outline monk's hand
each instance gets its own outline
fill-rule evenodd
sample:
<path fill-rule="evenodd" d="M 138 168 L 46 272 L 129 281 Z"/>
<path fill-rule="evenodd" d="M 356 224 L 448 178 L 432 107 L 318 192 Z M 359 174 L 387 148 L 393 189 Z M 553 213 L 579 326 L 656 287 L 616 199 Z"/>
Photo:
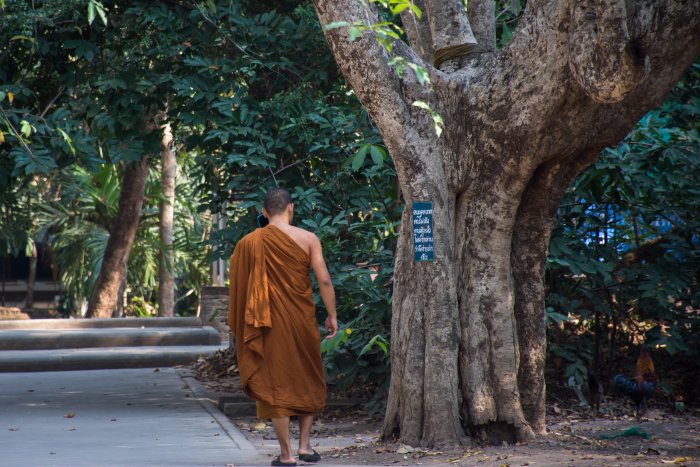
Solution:
<path fill-rule="evenodd" d="M 336 335 L 338 328 L 337 318 L 331 318 L 329 315 L 326 319 L 325 324 L 325 329 L 327 333 L 326 339 L 331 339 Z"/>

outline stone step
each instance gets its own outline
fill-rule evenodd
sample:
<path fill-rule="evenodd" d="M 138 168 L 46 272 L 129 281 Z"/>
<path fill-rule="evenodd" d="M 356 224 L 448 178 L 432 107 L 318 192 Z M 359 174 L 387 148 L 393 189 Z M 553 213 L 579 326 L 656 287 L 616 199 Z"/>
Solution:
<path fill-rule="evenodd" d="M 218 332 L 211 327 L 194 327 L 176 328 L 96 328 L 74 329 L 11 329 L 0 330 L 0 350 L 32 350 L 71 349 L 97 347 L 161 346 L 168 346 L 217 345 L 221 343 L 221 338 Z"/>
<path fill-rule="evenodd" d="M 208 356 L 223 348 L 221 345 L 193 345 L 189 346 L 155 346 L 131 347 L 36 350 L 8 350 L 0 352 L 0 372 L 21 372 L 54 371 L 134 368 L 145 368 L 166 367 L 189 364 L 195 361 L 201 356 Z"/>
<path fill-rule="evenodd" d="M 198 317 L 175 317 L 173 318 L 105 318 L 83 319 L 43 319 L 21 320 L 0 320 L 0 330 L 8 329 L 74 329 L 97 328 L 143 328 L 156 327 L 160 328 L 171 327 L 202 327 L 205 323 Z"/>

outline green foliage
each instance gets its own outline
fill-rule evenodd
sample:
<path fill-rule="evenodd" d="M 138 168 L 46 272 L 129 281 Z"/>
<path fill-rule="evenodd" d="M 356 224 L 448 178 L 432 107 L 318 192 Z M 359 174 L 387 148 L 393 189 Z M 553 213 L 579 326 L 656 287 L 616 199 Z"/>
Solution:
<path fill-rule="evenodd" d="M 39 173 L 51 174 L 50 199 L 42 209 L 41 222 L 52 241 L 72 307 L 78 307 L 91 291 L 118 194 L 98 179 L 107 171 L 119 185 L 116 164 L 158 154 L 159 133 L 152 120 L 167 117 L 184 156 L 179 163 L 187 177 L 178 184 L 174 269 L 182 295 L 189 301 L 206 278 L 205 262 L 208 249 L 214 249 L 210 257 L 227 257 L 236 241 L 253 228 L 264 191 L 278 184 L 289 187 L 295 197 L 297 220 L 320 236 L 337 289 L 339 318 L 352 332 L 342 344 L 326 351 L 324 357 L 333 370 L 331 377 L 343 387 L 357 381 L 381 384 L 387 376 L 392 254 L 400 212 L 393 168 L 374 126 L 339 75 L 309 2 L 211 2 L 197 5 L 155 2 L 90 2 L 11 3 L 13 15 L 0 19 L 0 83 L 3 139 L 0 152 L 6 186 L 17 186 Z M 159 246 L 157 231 L 158 179 L 150 176 L 141 221 L 127 272 L 133 298 L 127 312 L 146 315 L 154 297 Z M 210 212 L 228 214 L 227 228 L 212 232 L 208 245 L 199 244 L 206 235 L 206 215 Z M 364 372 L 351 370 L 352 365 L 372 368 Z M 401 2 L 386 4 L 397 13 Z M 369 271 L 379 274 L 371 281 Z"/>
<path fill-rule="evenodd" d="M 513 32 L 514 32 L 526 6 L 526 0 L 497 0 L 495 5 L 496 11 L 496 28 L 497 46 L 501 48 L 508 44 L 511 38 Z"/>
<path fill-rule="evenodd" d="M 46 239 L 53 253 L 54 262 L 59 273 L 59 278 L 65 307 L 69 310 L 80 310 L 84 303 L 90 296 L 102 263 L 103 255 L 109 235 L 109 227 L 116 214 L 119 195 L 119 177 L 115 167 L 106 165 L 97 172 L 92 174 L 80 168 L 62 171 L 55 174 L 46 201 L 38 206 L 39 237 Z"/>
<path fill-rule="evenodd" d="M 330 379 L 341 389 L 356 383 L 383 384 L 388 374 L 388 354 L 380 349 L 388 342 L 393 251 L 399 212 L 394 169 L 374 126 L 338 74 L 310 3 L 285 9 L 271 2 L 238 2 L 234 8 L 213 8 L 200 15 L 211 28 L 209 34 L 191 38 L 185 65 L 193 68 L 188 83 L 196 82 L 215 97 L 214 105 L 194 105 L 188 115 L 186 145 L 198 148 L 196 171 L 201 181 L 197 194 L 209 212 L 224 212 L 229 220 L 225 228 L 211 233 L 212 257 L 228 257 L 236 241 L 254 229 L 265 191 L 278 185 L 288 188 L 294 197 L 296 222 L 319 236 L 336 290 L 339 320 L 343 329 L 350 329 L 352 334 L 341 334 L 342 340 L 324 345 L 324 359 Z M 377 279 L 370 280 L 370 267 L 377 269 Z M 319 322 L 324 316 L 318 295 Z M 212 49 L 212 44 L 222 44 L 222 50 Z"/>
<path fill-rule="evenodd" d="M 549 314 L 561 320 L 564 315 L 568 319 L 552 330 L 554 341 L 551 350 L 577 368 L 577 377 L 581 376 L 581 365 L 593 365 L 606 376 L 625 370 L 619 363 L 636 358 L 633 343 L 642 343 L 656 350 L 656 355 L 669 357 L 662 362 L 693 361 L 696 373 L 700 359 L 698 333 L 700 329 L 700 292 L 698 285 L 700 266 L 700 190 L 700 136 L 698 121 L 700 110 L 700 64 L 695 64 L 659 109 L 648 113 L 619 146 L 605 150 L 599 160 L 578 178 L 564 200 L 559 212 L 559 224 L 551 239 L 547 274 Z M 555 336 L 563 334 L 576 337 L 559 341 Z M 594 351 L 586 356 L 582 350 L 587 348 Z"/>
<path fill-rule="evenodd" d="M 103 165 L 97 172 L 91 173 L 79 167 L 54 173 L 44 202 L 37 205 L 38 238 L 45 239 L 52 252 L 67 311 L 77 312 L 90 297 L 100 270 L 110 228 L 117 214 L 121 176 L 116 165 Z M 137 316 L 146 316 L 140 311 L 147 308 L 143 302 L 151 299 L 158 286 L 158 270 L 160 246 L 158 223 L 158 206 L 160 202 L 159 174 L 153 170 L 149 176 L 141 221 L 128 263 L 127 270 L 131 307 Z M 206 272 L 206 255 L 199 246 L 204 234 L 203 218 L 196 211 L 190 199 L 192 189 L 188 179 L 181 175 L 174 208 L 175 253 L 174 264 L 170 266 L 178 279 L 178 289 L 181 299 L 198 292 Z M 181 310 L 186 314 L 190 310 Z"/>

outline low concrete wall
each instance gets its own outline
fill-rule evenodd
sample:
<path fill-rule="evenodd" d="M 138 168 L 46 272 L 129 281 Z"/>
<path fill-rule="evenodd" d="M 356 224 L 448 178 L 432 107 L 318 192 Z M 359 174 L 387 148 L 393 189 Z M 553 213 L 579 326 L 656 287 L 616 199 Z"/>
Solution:
<path fill-rule="evenodd" d="M 13 307 L 0 307 L 0 320 L 26 320 L 31 319 L 26 313 L 22 312 L 19 308 Z"/>
<path fill-rule="evenodd" d="M 227 323 L 227 318 L 229 299 L 229 291 L 227 287 L 202 287 L 200 297 L 200 316 L 204 325 L 209 325 L 215 328 L 221 334 L 222 338 L 231 342 L 230 333 Z"/>

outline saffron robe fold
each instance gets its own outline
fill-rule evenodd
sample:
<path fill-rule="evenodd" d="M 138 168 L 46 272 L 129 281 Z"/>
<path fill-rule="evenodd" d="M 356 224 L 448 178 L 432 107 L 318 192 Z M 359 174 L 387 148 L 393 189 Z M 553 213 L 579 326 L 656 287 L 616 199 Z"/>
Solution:
<path fill-rule="evenodd" d="M 228 314 L 228 323 L 235 337 L 238 364 L 242 388 L 247 395 L 270 406 L 287 409 L 297 413 L 317 413 L 324 408 L 326 397 L 326 386 L 320 351 L 320 333 L 317 321 L 309 273 L 310 257 L 289 235 L 272 225 L 251 232 L 238 242 L 230 259 L 230 298 Z"/>

